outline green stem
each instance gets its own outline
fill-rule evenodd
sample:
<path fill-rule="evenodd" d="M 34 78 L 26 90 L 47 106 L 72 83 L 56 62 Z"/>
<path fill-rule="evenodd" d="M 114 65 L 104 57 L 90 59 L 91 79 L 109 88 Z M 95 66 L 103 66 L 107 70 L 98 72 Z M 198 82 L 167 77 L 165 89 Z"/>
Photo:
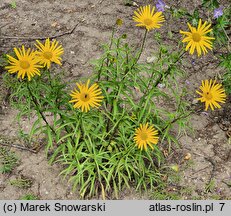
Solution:
<path fill-rule="evenodd" d="M 105 59 L 104 59 L 99 70 L 98 77 L 98 82 L 100 80 L 101 76 L 102 69 L 104 64 L 104 60 L 107 59 L 106 65 L 108 66 L 109 62 L 108 53 Z M 113 42 L 115 31 L 115 27 L 113 27 L 111 38 L 110 40 L 109 51 L 111 50 Z M 107 79 L 108 81 L 108 77 L 107 75 Z"/>
<path fill-rule="evenodd" d="M 53 129 L 47 121 L 46 118 L 41 110 L 40 111 L 39 104 L 36 98 L 33 94 L 29 86 L 29 81 L 25 82 L 27 83 L 27 88 L 30 95 L 37 111 L 39 113 L 46 124 L 51 130 L 55 135 L 56 133 L 54 129 Z"/>
<path fill-rule="evenodd" d="M 190 112 L 184 115 L 184 114 L 181 115 L 175 118 L 170 122 L 161 130 L 163 134 L 163 130 L 164 131 L 171 125 L 181 119 L 183 119 L 189 117 L 192 113 L 196 113 L 194 112 L 196 111 L 192 110 Z"/>
<path fill-rule="evenodd" d="M 122 79 L 122 81 L 123 81 L 130 70 L 132 70 L 132 69 L 138 61 L 140 58 L 144 48 L 145 43 L 147 36 L 147 32 L 148 32 L 146 28 L 145 32 L 142 42 L 140 51 L 138 56 L 134 62 L 133 63 L 130 69 L 127 67 L 125 71 L 125 73 Z M 117 104 L 119 94 L 120 92 L 121 85 L 119 85 L 117 89 L 117 93 L 116 91 L 115 96 L 116 94 L 115 98 Z M 110 121 L 108 118 L 107 125 L 107 131 L 109 130 L 110 126 Z M 113 107 L 112 105 L 109 112 L 112 113 L 113 111 Z"/>
<path fill-rule="evenodd" d="M 231 41 L 224 28 L 220 23 L 220 25 L 224 33 L 227 38 L 228 43 L 227 44 L 228 51 L 230 52 L 230 46 L 229 45 Z"/>
<path fill-rule="evenodd" d="M 134 62 L 133 63 L 131 67 L 130 68 L 129 70 L 128 66 L 125 71 L 124 76 L 122 78 L 122 82 L 124 80 L 129 71 L 131 71 L 135 65 L 139 60 L 143 51 L 145 43 L 147 36 L 147 32 L 148 32 L 146 28 L 145 32 L 142 42 L 140 51 L 138 56 Z"/>
<path fill-rule="evenodd" d="M 61 121 L 62 124 L 65 124 L 64 118 L 62 114 L 60 112 L 59 114 Z M 64 128 L 67 134 L 70 134 L 69 127 L 68 129 L 67 125 L 65 125 Z M 73 138 L 74 137 L 70 137 L 71 140 L 74 145 L 75 143 L 75 142 Z M 56 106 L 59 110 L 60 108 L 60 106 L 57 101 L 57 106 Z"/>
<path fill-rule="evenodd" d="M 145 95 L 148 90 L 153 80 L 154 75 L 156 71 L 157 70 L 153 70 L 153 71 L 149 80 L 146 91 L 146 92 L 144 93 Z M 160 48 L 158 58 L 156 62 L 158 63 L 162 56 L 162 52 Z M 158 42 L 157 43 L 160 45 Z"/>
<path fill-rule="evenodd" d="M 60 92 L 58 90 L 58 92 L 56 91 L 55 105 L 58 110 L 60 110 L 60 102 L 59 104 L 58 100 L 59 96 L 58 98 Z M 55 86 L 52 85 L 52 81 L 51 74 L 49 69 L 47 69 L 48 73 L 49 84 L 50 84 L 52 90 L 53 90 Z M 61 120 L 61 123 L 64 124 L 65 124 L 64 118 L 62 114 L 60 113 L 58 114 Z M 70 131 L 68 127 L 66 126 L 68 125 L 64 126 L 64 128 L 67 134 L 70 134 Z M 70 138 L 73 144 L 75 143 L 74 139 L 71 137 Z"/>
<path fill-rule="evenodd" d="M 98 74 L 98 81 L 100 80 L 101 76 L 102 69 L 104 64 L 104 60 L 106 59 L 106 65 L 108 68 L 109 64 L 110 61 L 109 60 L 109 55 L 108 53 L 105 59 L 104 59 L 101 65 L 101 67 Z M 111 38 L 110 40 L 109 51 L 111 50 L 113 43 L 114 36 L 115 32 L 115 28 L 116 29 L 114 25 L 112 32 Z M 109 80 L 109 76 L 107 76 L 106 79 L 107 82 Z M 106 100 L 106 107 L 108 106 L 108 102 Z M 106 91 L 107 93 L 109 88 L 107 86 Z M 107 127 L 109 127 L 109 122 L 108 125 Z"/>
<path fill-rule="evenodd" d="M 153 87 L 157 87 L 158 84 L 162 82 L 164 77 L 167 77 L 170 73 L 173 65 L 175 65 L 181 58 L 186 52 L 187 51 L 183 51 L 183 53 L 181 53 L 177 59 L 171 64 L 170 65 L 166 71 L 159 76 L 159 77 L 153 86 Z"/>
<path fill-rule="evenodd" d="M 117 79 L 118 75 L 118 71 L 121 69 L 118 67 L 118 62 L 119 52 L 118 51 L 120 43 L 120 37 L 117 41 L 116 46 L 116 75 L 115 79 Z"/>
<path fill-rule="evenodd" d="M 140 58 L 144 48 L 145 42 L 147 37 L 147 33 L 148 31 L 149 30 L 145 29 L 145 33 L 142 41 L 141 49 L 138 56 L 136 60 L 133 64 L 134 65 L 137 63 Z"/>
<path fill-rule="evenodd" d="M 140 99 L 142 105 L 143 101 L 143 99 L 144 101 L 147 96 L 147 93 L 150 92 L 149 93 L 153 91 L 158 85 L 158 84 L 162 82 L 164 77 L 167 77 L 170 73 L 173 65 L 175 65 L 181 58 L 186 52 L 187 51 L 183 51 L 175 61 L 169 65 L 168 69 L 163 73 L 162 73 L 156 81 L 154 85 L 152 85 L 152 87 L 150 91 L 149 92 L 148 89 L 150 85 L 150 83 L 143 95 L 141 101 Z"/>

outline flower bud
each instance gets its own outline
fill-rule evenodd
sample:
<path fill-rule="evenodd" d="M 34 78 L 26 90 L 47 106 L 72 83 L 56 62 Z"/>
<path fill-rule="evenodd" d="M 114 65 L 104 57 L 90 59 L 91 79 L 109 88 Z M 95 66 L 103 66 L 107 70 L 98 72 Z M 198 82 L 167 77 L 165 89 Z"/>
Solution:
<path fill-rule="evenodd" d="M 123 25 L 123 20 L 121 19 L 117 19 L 116 21 L 116 25 L 121 26 Z"/>

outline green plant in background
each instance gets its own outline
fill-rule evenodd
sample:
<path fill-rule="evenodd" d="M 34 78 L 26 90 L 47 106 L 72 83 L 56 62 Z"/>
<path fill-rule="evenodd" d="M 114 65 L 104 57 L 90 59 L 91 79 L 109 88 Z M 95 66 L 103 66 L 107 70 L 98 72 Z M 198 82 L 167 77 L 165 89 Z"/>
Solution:
<path fill-rule="evenodd" d="M 104 52 L 100 58 L 94 62 L 95 73 L 91 78 L 76 82 L 76 89 L 72 90 L 66 89 L 69 84 L 63 82 L 62 74 L 54 74 L 51 70 L 51 63 L 61 64 L 62 47 L 56 40 L 52 41 L 46 38 L 45 43 L 37 41 L 37 51 L 26 49 L 23 45 L 21 49 L 14 48 L 15 55 L 7 55 L 8 61 L 6 68 L 9 72 L 4 75 L 4 83 L 11 88 L 12 93 L 10 97 L 11 104 L 21 111 L 18 116 L 19 123 L 22 116 L 30 117 L 36 115 L 36 119 L 33 124 L 29 136 L 30 140 L 35 134 L 41 134 L 47 138 L 46 152 L 49 157 L 50 163 L 59 163 L 63 165 L 62 175 L 73 183 L 73 189 L 79 189 L 81 197 L 100 195 L 104 198 L 109 196 L 119 198 L 119 191 L 132 186 L 139 190 L 155 190 L 157 186 L 163 185 L 161 167 L 164 161 L 162 153 L 162 145 L 167 145 L 170 152 L 172 143 L 177 144 L 177 136 L 170 131 L 177 125 L 178 136 L 185 131 L 191 112 L 189 105 L 183 99 L 187 93 L 186 89 L 179 87 L 178 79 L 185 74 L 180 68 L 181 60 L 185 53 L 181 43 L 170 53 L 171 48 L 158 37 L 159 49 L 151 62 L 140 62 L 140 58 L 145 48 L 146 40 L 151 30 L 160 28 L 165 21 L 162 12 L 155 13 L 150 6 L 141 7 L 135 12 L 133 18 L 137 25 L 145 28 L 144 35 L 138 50 L 134 50 L 128 43 L 125 34 L 115 37 L 116 30 L 123 23 L 118 19 L 113 29 L 110 43 L 104 46 Z M 190 43 L 185 47 L 192 55 L 196 49 L 198 55 L 207 53 L 206 48 L 212 49 L 210 39 L 202 39 L 208 33 L 200 27 L 203 22 L 199 21 L 199 26 L 197 30 L 190 26 L 190 32 L 181 32 L 187 36 L 183 41 Z M 15 180 L 14 185 L 24 185 L 24 181 Z M 167 103 L 172 108 L 166 107 L 163 103 Z M 210 96 L 211 89 L 206 87 Z M 9 74 L 18 74 L 13 77 Z"/>
<path fill-rule="evenodd" d="M 219 50 L 218 55 L 217 55 L 220 60 L 219 66 L 225 68 L 226 72 L 223 74 L 221 79 L 224 85 L 226 93 L 230 95 L 231 89 L 231 78 L 230 61 L 231 61 L 230 57 L 231 53 L 229 32 L 230 28 L 231 12 L 231 8 L 230 4 L 226 7 L 222 5 L 216 0 L 203 0 L 201 6 L 207 10 L 209 19 L 212 21 L 212 26 L 213 30 L 211 36 L 215 38 L 214 42 L 214 46 Z M 184 9 L 180 8 L 176 8 L 172 5 L 169 10 L 173 18 L 187 17 L 193 25 L 197 25 L 200 16 L 198 8 L 195 9 L 192 14 L 191 14 Z M 221 49 L 222 54 L 219 53 Z M 216 51 L 215 54 L 216 56 Z"/>
<path fill-rule="evenodd" d="M 228 30 L 230 29 L 231 11 L 231 5 L 225 8 L 224 6 L 220 5 L 218 1 L 214 0 L 210 1 L 204 1 L 204 5 L 207 6 L 213 15 L 212 19 L 214 20 L 213 32 L 217 46 L 225 51 L 223 54 L 218 56 L 220 60 L 219 66 L 223 67 L 226 71 L 223 76 L 223 83 L 226 90 L 227 94 L 230 94 L 231 90 L 231 69 L 230 65 L 231 59 L 231 51 L 230 42 L 231 42 L 230 38 L 228 34 Z"/>
<path fill-rule="evenodd" d="M 156 188 L 156 190 L 150 195 L 150 199 L 155 200 L 178 200 L 182 199 L 182 198 L 178 191 L 169 191 L 168 192 L 167 187 L 169 188 L 169 185 L 166 185 L 166 188 Z"/>
<path fill-rule="evenodd" d="M 0 147 L 0 173 L 8 173 L 12 172 L 12 171 L 17 164 L 18 163 L 18 159 L 15 153 L 6 148 L 2 147 Z M 0 139 L 1 141 L 1 137 Z"/>
<path fill-rule="evenodd" d="M 16 1 L 12 1 L 10 4 L 11 8 L 16 9 L 17 5 L 16 6 Z"/>
<path fill-rule="evenodd" d="M 229 54 L 223 54 L 220 58 L 220 63 L 219 65 L 225 69 L 225 72 L 223 76 L 223 83 L 226 90 L 227 94 L 231 94 L 231 63 L 230 65 L 231 59 L 231 53 L 227 53 Z"/>
<path fill-rule="evenodd" d="M 216 186 L 216 180 L 215 179 L 211 179 L 207 185 L 206 184 L 205 191 L 206 193 L 214 191 Z"/>
<path fill-rule="evenodd" d="M 231 10 L 231 5 L 230 7 L 225 9 L 219 8 L 214 10 L 215 16 L 214 18 L 217 17 L 215 21 L 214 20 L 214 25 L 213 29 L 214 31 L 214 35 L 218 44 L 221 48 L 223 46 L 227 48 L 227 51 L 231 52 L 230 43 L 230 38 L 228 35 L 227 30 L 230 29 L 230 24 L 231 14 L 230 16 Z M 220 15 L 219 13 L 220 10 Z M 217 13 L 216 11 L 217 9 Z M 224 46 L 225 45 L 227 46 Z"/>
<path fill-rule="evenodd" d="M 19 198 L 19 200 L 39 200 L 39 197 L 33 194 L 27 194 Z"/>
<path fill-rule="evenodd" d="M 124 5 L 127 6 L 133 6 L 133 1 L 131 0 L 124 0 Z"/>
<path fill-rule="evenodd" d="M 30 188 L 33 183 L 32 180 L 26 177 L 22 176 L 19 176 L 21 177 L 11 180 L 10 179 L 10 184 L 16 187 L 25 189 Z"/>
<path fill-rule="evenodd" d="M 2 54 L 0 57 L 0 66 L 2 67 L 7 64 L 7 55 L 6 54 Z"/>

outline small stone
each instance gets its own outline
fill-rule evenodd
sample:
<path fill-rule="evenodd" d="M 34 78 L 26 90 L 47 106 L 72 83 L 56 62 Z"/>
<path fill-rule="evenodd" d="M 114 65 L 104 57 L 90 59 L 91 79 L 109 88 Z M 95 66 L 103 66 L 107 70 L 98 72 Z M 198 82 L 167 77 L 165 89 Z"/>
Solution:
<path fill-rule="evenodd" d="M 208 112 L 203 111 L 203 112 L 200 113 L 204 115 L 207 116 L 209 115 Z"/>
<path fill-rule="evenodd" d="M 132 2 L 132 5 L 138 7 L 139 6 L 136 2 Z"/>
<path fill-rule="evenodd" d="M 193 99 L 192 104 L 194 105 L 198 103 L 198 100 L 197 99 Z"/>
<path fill-rule="evenodd" d="M 191 154 L 189 153 L 187 153 L 184 158 L 184 160 L 190 160 L 191 158 Z"/>
<path fill-rule="evenodd" d="M 156 86 L 159 88 L 164 88 L 165 86 L 165 84 L 160 83 Z"/>
<path fill-rule="evenodd" d="M 50 25 L 53 27 L 57 27 L 58 26 L 58 22 L 54 22 Z"/>
<path fill-rule="evenodd" d="M 147 63 L 151 63 L 156 62 L 157 58 L 156 56 L 150 56 L 152 57 L 147 57 L 147 60 L 146 58 Z"/>
<path fill-rule="evenodd" d="M 198 71 L 200 68 L 200 66 L 199 65 L 195 65 L 194 68 L 194 70 Z"/>

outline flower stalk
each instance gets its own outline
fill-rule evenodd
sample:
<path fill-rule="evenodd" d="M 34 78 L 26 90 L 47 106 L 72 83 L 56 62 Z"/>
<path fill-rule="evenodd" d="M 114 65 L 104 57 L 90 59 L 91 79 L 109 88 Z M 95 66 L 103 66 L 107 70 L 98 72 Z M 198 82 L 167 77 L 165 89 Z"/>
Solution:
<path fill-rule="evenodd" d="M 26 82 L 28 91 L 31 98 L 34 104 L 36 111 L 39 113 L 43 120 L 46 124 L 51 130 L 55 135 L 56 133 L 55 131 L 48 122 L 45 116 L 41 110 L 40 111 L 39 104 L 36 98 L 33 94 L 29 86 L 29 81 Z"/>

